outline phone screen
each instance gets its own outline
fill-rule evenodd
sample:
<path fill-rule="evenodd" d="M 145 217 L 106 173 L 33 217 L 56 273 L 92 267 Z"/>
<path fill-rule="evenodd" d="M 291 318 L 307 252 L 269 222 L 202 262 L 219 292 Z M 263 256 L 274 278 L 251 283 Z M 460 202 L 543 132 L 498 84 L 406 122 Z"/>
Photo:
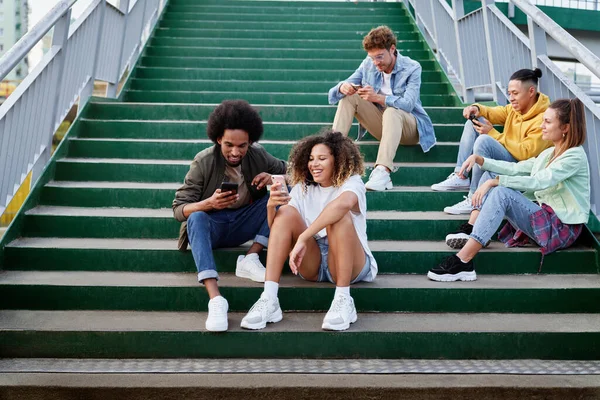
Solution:
<path fill-rule="evenodd" d="M 231 191 L 235 193 L 237 193 L 238 188 L 238 184 L 230 182 L 222 182 L 220 189 L 221 189 L 221 192 L 227 192 Z"/>

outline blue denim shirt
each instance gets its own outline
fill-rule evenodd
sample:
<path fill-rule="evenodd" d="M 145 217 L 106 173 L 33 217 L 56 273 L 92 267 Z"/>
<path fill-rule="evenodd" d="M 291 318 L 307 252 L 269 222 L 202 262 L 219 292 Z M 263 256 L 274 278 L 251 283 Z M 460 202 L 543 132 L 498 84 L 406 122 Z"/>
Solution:
<path fill-rule="evenodd" d="M 410 113 L 416 117 L 420 145 L 425 153 L 435 145 L 436 141 L 433 125 L 431 120 L 422 106 L 420 99 L 421 74 L 422 68 L 418 62 L 397 53 L 397 60 L 391 75 L 392 96 L 386 96 L 385 103 L 387 107 L 393 107 Z M 342 83 L 347 82 L 372 87 L 377 94 L 383 83 L 383 73 L 376 68 L 370 57 L 366 57 L 356 71 L 345 81 L 341 82 L 329 90 L 328 99 L 330 104 L 335 104 L 345 96 L 338 90 Z"/>

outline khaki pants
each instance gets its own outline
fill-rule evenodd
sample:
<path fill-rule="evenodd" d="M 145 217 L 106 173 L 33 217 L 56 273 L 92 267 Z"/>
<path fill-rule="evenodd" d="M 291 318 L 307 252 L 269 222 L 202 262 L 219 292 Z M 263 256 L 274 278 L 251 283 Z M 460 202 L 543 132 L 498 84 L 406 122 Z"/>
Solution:
<path fill-rule="evenodd" d="M 354 117 L 367 129 L 370 134 L 380 141 L 376 165 L 382 165 L 393 171 L 393 161 L 399 144 L 406 145 L 415 145 L 419 143 L 416 119 L 413 115 L 402 110 L 389 107 L 382 111 L 372 103 L 363 99 L 357 94 L 345 97 L 339 102 L 332 128 L 347 136 L 351 127 Z"/>

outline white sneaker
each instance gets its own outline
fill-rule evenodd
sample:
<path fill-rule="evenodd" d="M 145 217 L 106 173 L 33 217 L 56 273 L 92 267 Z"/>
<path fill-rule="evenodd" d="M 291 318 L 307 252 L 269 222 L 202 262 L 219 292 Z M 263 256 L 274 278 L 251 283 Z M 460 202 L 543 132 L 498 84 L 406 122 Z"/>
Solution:
<path fill-rule="evenodd" d="M 226 299 L 221 296 L 217 296 L 209 301 L 208 306 L 208 316 L 205 324 L 206 330 L 213 332 L 222 332 L 228 330 L 228 321 L 227 317 L 228 307 L 228 303 Z"/>
<path fill-rule="evenodd" d="M 439 183 L 434 184 L 431 186 L 431 190 L 438 191 L 467 190 L 470 188 L 470 178 L 461 178 L 454 172 L 448 176 L 445 180 Z"/>
<path fill-rule="evenodd" d="M 267 323 L 275 323 L 282 320 L 282 311 L 279 304 L 278 298 L 272 298 L 263 292 L 259 300 L 255 303 L 241 322 L 241 328 L 256 330 L 265 328 Z"/>
<path fill-rule="evenodd" d="M 357 315 L 353 299 L 351 296 L 341 295 L 337 295 L 333 300 L 329 310 L 323 320 L 322 329 L 339 331 L 348 329 L 351 323 L 357 322 Z"/>
<path fill-rule="evenodd" d="M 387 189 L 392 189 L 393 185 L 390 176 L 390 174 L 385 167 L 379 165 L 370 173 L 369 179 L 365 186 L 367 190 L 378 191 L 383 191 Z"/>
<path fill-rule="evenodd" d="M 258 254 L 254 253 L 245 256 L 241 255 L 238 258 L 236 264 L 236 273 L 235 273 L 237 277 L 246 278 L 256 282 L 264 282 L 265 280 L 266 268 L 262 264 L 259 259 Z"/>
<path fill-rule="evenodd" d="M 452 206 L 445 207 L 444 210 L 445 213 L 456 215 L 465 214 L 470 214 L 473 209 L 470 197 L 464 196 L 464 200 L 463 200 L 456 204 Z"/>

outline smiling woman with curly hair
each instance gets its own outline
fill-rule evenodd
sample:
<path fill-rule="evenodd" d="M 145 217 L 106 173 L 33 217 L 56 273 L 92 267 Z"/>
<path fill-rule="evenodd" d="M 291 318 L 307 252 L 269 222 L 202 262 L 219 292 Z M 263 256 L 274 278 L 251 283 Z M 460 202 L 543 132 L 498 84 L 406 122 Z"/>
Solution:
<path fill-rule="evenodd" d="M 309 162 L 313 147 L 319 144 L 323 144 L 329 148 L 335 161 L 333 173 L 331 180 L 334 187 L 339 187 L 349 178 L 353 175 L 364 175 L 364 169 L 363 159 L 358 148 L 352 141 L 337 132 L 331 130 L 323 132 L 323 134 L 311 136 L 300 140 L 293 148 L 290 154 L 289 159 L 290 183 L 294 185 L 299 183 L 304 185 L 304 189 L 310 185 L 317 185 L 313 178 L 309 168 Z"/>
<path fill-rule="evenodd" d="M 242 320 L 241 327 L 248 329 L 262 329 L 270 322 L 278 322 L 283 318 L 277 295 L 279 282 L 284 264 L 289 254 L 289 262 L 292 272 L 309 281 L 328 281 L 336 284 L 335 295 L 329 311 L 323 321 L 322 328 L 328 330 L 345 330 L 358 319 L 349 288 L 350 284 L 361 281 L 373 281 L 377 273 L 377 265 L 368 245 L 366 231 L 366 189 L 361 177 L 364 172 L 363 160 L 357 146 L 347 137 L 338 132 L 329 130 L 317 135 L 308 137 L 296 143 L 290 155 L 290 181 L 294 186 L 290 193 L 279 183 L 273 184 L 267 205 L 268 221 L 271 231 L 268 244 L 265 289 L 260 298 Z"/>

